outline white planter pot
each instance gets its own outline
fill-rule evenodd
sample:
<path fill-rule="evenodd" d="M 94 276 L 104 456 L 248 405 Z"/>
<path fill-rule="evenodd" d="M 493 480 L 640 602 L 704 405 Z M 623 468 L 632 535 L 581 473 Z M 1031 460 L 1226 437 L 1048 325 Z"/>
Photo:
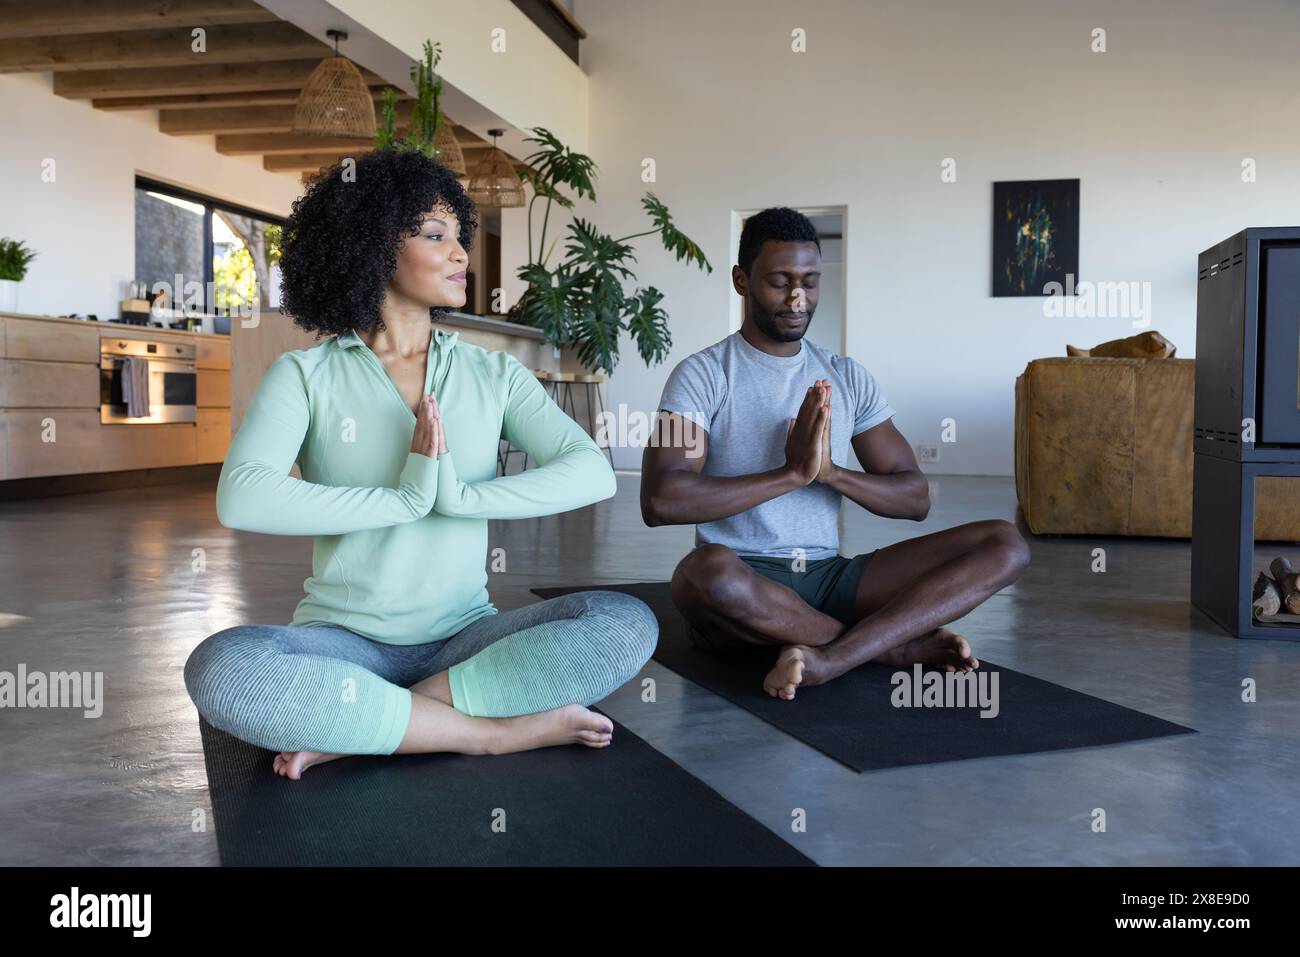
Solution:
<path fill-rule="evenodd" d="M 18 282 L 14 280 L 0 280 L 0 312 L 17 312 L 17 296 Z"/>

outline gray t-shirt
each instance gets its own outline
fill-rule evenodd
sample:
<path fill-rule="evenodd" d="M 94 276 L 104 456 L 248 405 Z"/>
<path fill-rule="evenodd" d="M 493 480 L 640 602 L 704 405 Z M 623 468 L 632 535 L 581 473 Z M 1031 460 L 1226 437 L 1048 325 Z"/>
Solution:
<path fill-rule="evenodd" d="M 841 467 L 855 461 L 849 439 L 889 419 L 896 413 L 885 400 L 874 377 L 855 359 L 834 354 L 803 337 L 799 353 L 790 357 L 773 356 L 750 345 L 738 331 L 715 344 L 682 360 L 669 376 L 658 408 L 687 417 L 708 432 L 709 452 L 702 470 L 704 475 L 731 476 L 759 473 L 783 466 L 789 419 L 796 417 L 807 390 L 818 379 L 826 378 L 832 386 L 831 459 Z M 814 560 L 838 555 L 839 543 L 837 521 L 841 495 L 822 483 L 814 482 L 725 519 L 697 525 L 695 544 L 720 543 L 739 554 Z"/>

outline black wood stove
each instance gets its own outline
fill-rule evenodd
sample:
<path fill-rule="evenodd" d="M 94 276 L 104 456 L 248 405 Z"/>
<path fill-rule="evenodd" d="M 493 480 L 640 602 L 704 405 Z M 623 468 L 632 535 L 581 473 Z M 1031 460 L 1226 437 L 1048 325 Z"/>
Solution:
<path fill-rule="evenodd" d="M 1262 476 L 1300 476 L 1300 227 L 1248 228 L 1200 254 L 1198 267 L 1191 593 L 1192 603 L 1235 637 L 1300 640 L 1300 625 L 1262 622 L 1252 620 L 1256 479 Z"/>

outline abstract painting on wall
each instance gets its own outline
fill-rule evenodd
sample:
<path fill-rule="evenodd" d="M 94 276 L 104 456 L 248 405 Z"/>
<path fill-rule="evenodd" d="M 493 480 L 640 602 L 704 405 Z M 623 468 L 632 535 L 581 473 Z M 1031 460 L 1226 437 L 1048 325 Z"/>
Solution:
<path fill-rule="evenodd" d="M 1065 287 L 1067 273 L 1074 276 L 1072 286 L 1078 283 L 1080 181 L 1076 179 L 994 182 L 992 296 L 1044 296 L 1044 284 L 1055 281 Z"/>

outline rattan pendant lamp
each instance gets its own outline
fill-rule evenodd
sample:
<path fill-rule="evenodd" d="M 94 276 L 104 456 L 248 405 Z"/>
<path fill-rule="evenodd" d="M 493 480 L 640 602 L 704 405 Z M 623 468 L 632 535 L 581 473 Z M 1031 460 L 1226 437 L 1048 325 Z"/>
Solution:
<path fill-rule="evenodd" d="M 452 130 L 452 123 L 444 116 L 435 137 L 436 160 L 453 172 L 457 179 L 463 180 L 469 176 L 465 161 L 463 151 Z"/>
<path fill-rule="evenodd" d="M 334 40 L 334 54 L 322 61 L 313 71 L 296 101 L 292 126 L 293 133 L 309 135 L 371 138 L 375 135 L 376 123 L 373 98 L 361 73 L 348 59 L 338 54 L 338 42 L 347 39 L 346 31 L 331 28 L 326 35 Z"/>
<path fill-rule="evenodd" d="M 496 146 L 496 138 L 504 133 L 505 129 L 490 129 L 489 134 L 493 139 L 493 145 L 484 157 L 477 165 L 470 176 L 467 193 L 476 206 L 494 208 L 513 208 L 525 206 L 525 199 L 522 184 L 514 168 L 513 160 Z"/>

